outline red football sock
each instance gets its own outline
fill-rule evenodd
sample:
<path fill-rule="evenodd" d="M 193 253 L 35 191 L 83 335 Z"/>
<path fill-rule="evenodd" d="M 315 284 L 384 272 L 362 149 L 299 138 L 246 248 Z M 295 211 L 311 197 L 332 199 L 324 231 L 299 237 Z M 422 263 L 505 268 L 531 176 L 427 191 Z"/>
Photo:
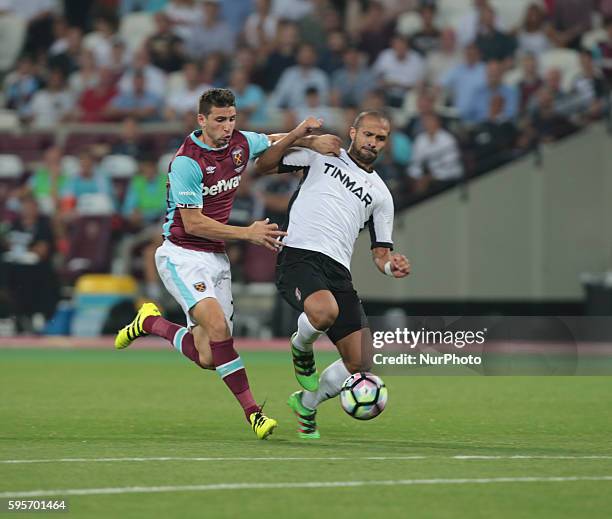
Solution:
<path fill-rule="evenodd" d="M 166 339 L 181 353 L 203 369 L 207 369 L 201 365 L 199 358 L 199 353 L 195 346 L 194 336 L 187 329 L 169 321 L 160 316 L 148 316 L 143 323 L 143 328 L 146 332 Z"/>
<path fill-rule="evenodd" d="M 210 341 L 210 345 L 213 358 L 213 362 L 218 373 L 239 402 L 243 409 L 248 422 L 251 414 L 260 410 L 250 390 L 245 368 L 240 357 L 233 347 L 233 337 L 222 341 Z"/>

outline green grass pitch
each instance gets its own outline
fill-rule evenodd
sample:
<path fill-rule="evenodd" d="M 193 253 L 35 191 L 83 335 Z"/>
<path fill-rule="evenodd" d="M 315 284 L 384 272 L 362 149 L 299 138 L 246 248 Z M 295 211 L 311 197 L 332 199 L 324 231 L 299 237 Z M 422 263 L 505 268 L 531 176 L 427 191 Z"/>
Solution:
<path fill-rule="evenodd" d="M 389 392 L 389 406 L 378 419 L 362 423 L 345 416 L 336 400 L 323 404 L 319 417 L 322 440 L 308 442 L 296 438 L 294 420 L 284 400 L 296 388 L 288 352 L 243 352 L 254 393 L 260 401 L 267 397 L 266 412 L 280 421 L 278 430 L 267 442 L 256 441 L 233 398 L 214 373 L 199 370 L 173 351 L 139 351 L 137 345 L 124 352 L 89 350 L 0 350 L 0 494 L 3 498 L 16 493 L 41 490 L 118 489 L 110 495 L 91 490 L 85 495 L 67 495 L 70 510 L 66 517 L 104 518 L 159 517 L 313 517 L 540 518 L 611 517 L 612 504 L 612 377 L 385 377 Z M 334 358 L 331 353 L 317 355 L 320 369 Z M 185 458 L 170 460 L 115 460 L 119 458 L 161 458 Z M 6 460 L 52 460 L 42 463 L 10 463 Z M 247 488 L 213 486 L 243 483 Z M 196 489 L 166 489 L 158 487 L 183 487 L 193 485 Z M 41 517 L 37 514 L 17 514 L 21 517 Z M 131 487 L 142 487 L 138 492 L 127 492 Z"/>

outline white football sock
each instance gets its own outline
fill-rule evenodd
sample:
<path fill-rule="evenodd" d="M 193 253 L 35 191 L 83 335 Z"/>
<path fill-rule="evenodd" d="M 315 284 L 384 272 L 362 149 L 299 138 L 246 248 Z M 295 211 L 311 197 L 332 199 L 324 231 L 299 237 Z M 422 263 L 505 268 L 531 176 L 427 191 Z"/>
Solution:
<path fill-rule="evenodd" d="M 319 389 L 315 392 L 303 391 L 302 400 L 302 404 L 306 407 L 313 410 L 323 401 L 333 398 L 339 394 L 345 380 L 351 375 L 344 365 L 342 359 L 338 359 L 324 370 L 321 375 L 319 382 Z"/>
<path fill-rule="evenodd" d="M 292 343 L 298 350 L 306 352 L 311 352 L 313 348 L 313 343 L 325 332 L 316 329 L 310 322 L 306 314 L 303 311 L 298 318 L 298 327 L 296 336 L 293 338 Z"/>

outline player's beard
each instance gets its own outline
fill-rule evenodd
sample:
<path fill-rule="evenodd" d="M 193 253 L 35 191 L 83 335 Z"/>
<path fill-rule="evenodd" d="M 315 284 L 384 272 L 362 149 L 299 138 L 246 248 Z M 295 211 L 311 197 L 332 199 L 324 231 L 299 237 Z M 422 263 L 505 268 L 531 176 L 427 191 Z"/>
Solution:
<path fill-rule="evenodd" d="M 351 152 L 355 157 L 360 162 L 365 165 L 371 166 L 376 160 L 378 156 L 377 152 L 369 149 L 365 150 L 361 147 L 353 147 Z"/>

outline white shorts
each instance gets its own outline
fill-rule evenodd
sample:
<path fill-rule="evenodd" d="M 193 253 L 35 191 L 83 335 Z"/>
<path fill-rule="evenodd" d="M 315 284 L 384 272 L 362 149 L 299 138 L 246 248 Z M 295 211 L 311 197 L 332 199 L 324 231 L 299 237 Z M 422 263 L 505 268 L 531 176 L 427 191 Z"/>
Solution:
<path fill-rule="evenodd" d="M 187 324 L 190 328 L 196 325 L 189 313 L 190 309 L 200 301 L 206 298 L 215 298 L 221 306 L 231 333 L 233 329 L 233 299 L 231 291 L 231 276 L 230 263 L 226 254 L 191 250 L 180 247 L 165 239 L 163 244 L 156 250 L 155 257 L 156 266 L 161 279 L 168 291 L 180 305 L 186 316 Z"/>

